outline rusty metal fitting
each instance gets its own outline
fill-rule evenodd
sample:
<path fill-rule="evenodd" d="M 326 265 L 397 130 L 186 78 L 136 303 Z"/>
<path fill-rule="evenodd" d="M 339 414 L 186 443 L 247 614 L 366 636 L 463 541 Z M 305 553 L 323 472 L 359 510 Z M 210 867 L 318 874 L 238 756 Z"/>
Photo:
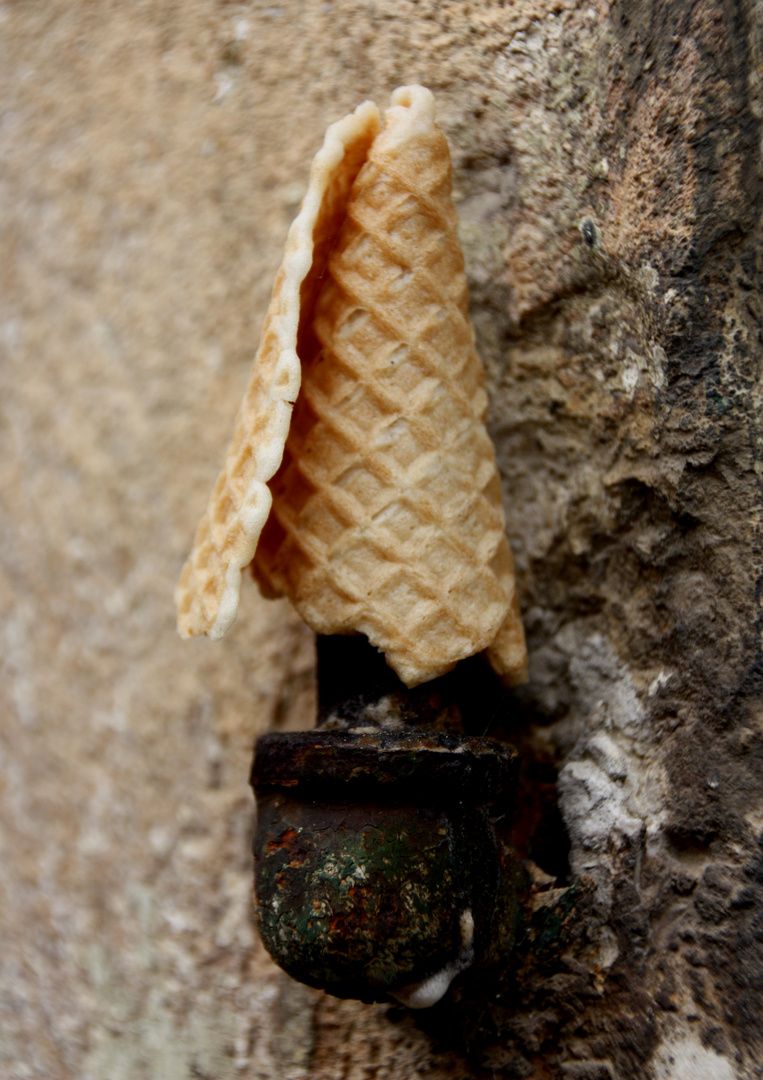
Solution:
<path fill-rule="evenodd" d="M 394 998 L 415 1009 L 430 1006 L 441 998 L 458 972 L 510 950 L 516 918 L 518 877 L 514 860 L 497 837 L 493 819 L 506 814 L 511 804 L 517 756 L 512 748 L 488 739 L 471 739 L 455 733 L 362 725 L 347 729 L 264 735 L 257 742 L 251 780 L 257 800 L 258 821 L 254 844 L 256 908 L 262 941 L 277 963 L 295 979 L 338 996 L 370 1001 Z"/>

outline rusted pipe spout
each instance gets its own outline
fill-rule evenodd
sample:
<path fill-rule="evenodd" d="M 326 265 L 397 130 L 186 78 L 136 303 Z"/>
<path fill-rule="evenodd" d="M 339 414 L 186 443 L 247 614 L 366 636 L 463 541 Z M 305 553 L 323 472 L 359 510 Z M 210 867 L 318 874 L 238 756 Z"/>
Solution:
<path fill-rule="evenodd" d="M 509 948 L 516 904 L 515 864 L 500 842 L 492 821 L 509 810 L 515 780 L 517 752 L 493 740 L 468 738 L 444 727 L 455 724 L 458 708 L 439 679 L 418 691 L 407 690 L 364 639 L 325 639 L 319 643 L 319 714 L 324 726 L 311 732 L 265 735 L 258 738 L 251 780 L 257 798 L 258 822 L 254 845 L 257 918 L 263 941 L 276 962 L 294 978 L 337 995 L 371 1001 L 393 997 L 413 1007 L 428 1007 L 441 998 L 458 972 L 491 956 L 499 939 Z M 416 729 L 409 722 L 418 716 L 424 724 Z"/>

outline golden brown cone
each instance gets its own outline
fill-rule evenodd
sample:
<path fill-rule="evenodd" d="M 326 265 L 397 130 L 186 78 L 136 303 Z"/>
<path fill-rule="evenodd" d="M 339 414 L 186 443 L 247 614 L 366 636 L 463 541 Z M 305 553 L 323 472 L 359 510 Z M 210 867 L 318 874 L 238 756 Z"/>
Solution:
<path fill-rule="evenodd" d="M 412 686 L 450 670 L 458 660 L 486 648 L 494 667 L 508 683 L 524 679 L 526 656 L 493 448 L 483 423 L 488 399 L 467 313 L 468 295 L 451 191 L 448 145 L 434 123 L 434 98 L 420 86 L 396 90 L 383 130 L 368 146 L 335 234 L 312 311 L 309 300 L 301 311 L 297 347 L 303 381 L 278 474 L 269 483 L 274 498 L 254 559 L 254 572 L 266 595 L 288 595 L 307 623 L 322 634 L 363 632 L 382 652 L 403 681 Z M 213 494 L 208 521 L 228 523 L 237 510 L 230 500 L 230 468 L 221 477 L 223 501 Z M 260 438 L 245 427 L 261 419 L 256 410 L 237 426 L 237 453 Z M 197 560 L 177 591 L 182 602 L 200 578 Z M 213 635 L 229 610 L 218 602 Z M 216 553 L 210 527 L 202 539 Z M 226 568 L 221 575 L 227 587 L 234 575 Z"/>

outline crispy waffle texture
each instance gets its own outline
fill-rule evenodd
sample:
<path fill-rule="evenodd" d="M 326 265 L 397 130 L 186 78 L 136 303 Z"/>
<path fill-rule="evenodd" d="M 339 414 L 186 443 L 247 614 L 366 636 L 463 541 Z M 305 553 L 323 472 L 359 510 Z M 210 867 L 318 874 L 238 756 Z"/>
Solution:
<path fill-rule="evenodd" d="M 179 631 L 182 637 L 205 635 L 217 640 L 227 632 L 237 615 L 242 570 L 251 562 L 261 532 L 270 511 L 272 499 L 268 485 L 280 465 L 301 380 L 301 364 L 297 349 L 300 325 L 308 322 L 330 249 L 340 227 L 353 182 L 381 125 L 374 103 L 367 102 L 328 129 L 323 145 L 312 165 L 308 189 L 299 212 L 289 231 L 283 262 L 277 274 L 261 340 L 226 459 L 196 533 L 193 548 L 185 564 L 175 593 Z"/>
<path fill-rule="evenodd" d="M 446 140 L 434 122 L 434 99 L 423 87 L 397 89 L 380 132 L 377 109 L 368 102 L 331 129 L 311 171 L 310 190 L 290 232 L 250 385 L 237 421 L 233 442 L 177 590 L 180 633 L 222 636 L 235 618 L 241 571 L 250 561 L 263 593 L 288 596 L 308 624 L 322 634 L 364 633 L 409 687 L 449 671 L 458 660 L 485 649 L 493 666 L 509 684 L 525 679 L 526 653 L 493 447 L 485 427 L 484 375 L 468 318 L 468 293 L 451 192 L 451 166 Z"/>

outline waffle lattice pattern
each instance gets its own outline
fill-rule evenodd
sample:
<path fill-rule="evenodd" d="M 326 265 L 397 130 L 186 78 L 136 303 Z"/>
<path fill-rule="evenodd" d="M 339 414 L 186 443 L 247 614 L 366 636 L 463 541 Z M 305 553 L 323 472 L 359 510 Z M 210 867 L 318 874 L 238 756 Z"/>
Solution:
<path fill-rule="evenodd" d="M 377 138 L 355 182 L 344 222 L 317 303 L 307 355 L 303 355 L 302 388 L 294 413 L 281 469 L 270 485 L 274 502 L 255 556 L 254 571 L 265 593 L 289 596 L 305 620 L 320 633 L 363 632 L 380 649 L 404 681 L 412 685 L 437 675 L 493 642 L 507 617 L 517 622 L 511 554 L 505 536 L 499 479 L 492 445 L 484 425 L 486 405 L 482 371 L 467 313 L 467 288 L 451 193 L 450 160 L 445 138 L 433 124 L 414 140 L 396 139 L 386 130 Z M 524 642 L 502 666 L 522 668 Z"/>
<path fill-rule="evenodd" d="M 184 567 L 176 591 L 179 632 L 184 636 L 204 634 L 220 638 L 234 621 L 238 604 L 241 572 L 250 562 L 271 506 L 270 481 L 278 469 L 289 430 L 293 404 L 299 391 L 301 373 L 297 337 L 301 311 L 312 309 L 329 250 L 340 227 L 352 184 L 380 127 L 376 107 L 367 102 L 328 130 L 323 147 L 313 162 L 309 189 L 301 210 L 290 230 L 284 261 L 278 273 L 251 379 L 239 411 L 232 441 L 205 514 L 198 527 L 192 551 Z"/>

